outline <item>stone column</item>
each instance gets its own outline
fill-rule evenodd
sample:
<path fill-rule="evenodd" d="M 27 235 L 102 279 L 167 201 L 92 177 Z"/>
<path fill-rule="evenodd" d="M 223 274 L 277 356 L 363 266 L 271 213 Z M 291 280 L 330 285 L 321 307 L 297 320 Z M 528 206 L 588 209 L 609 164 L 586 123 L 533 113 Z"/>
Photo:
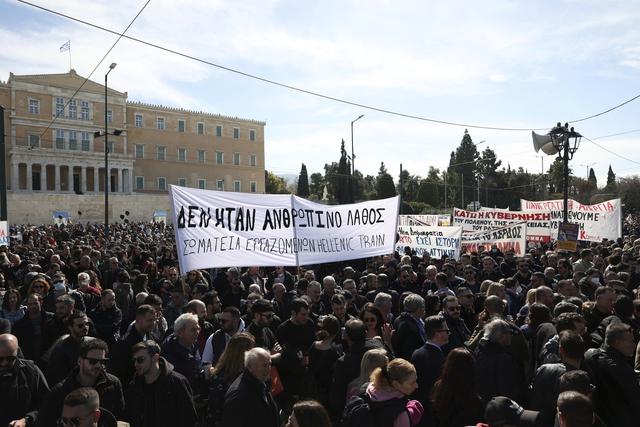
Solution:
<path fill-rule="evenodd" d="M 129 186 L 128 191 L 130 194 L 133 193 L 134 187 L 134 182 L 133 169 L 131 168 L 129 169 L 128 170 L 128 180 Z"/>
<path fill-rule="evenodd" d="M 99 168 L 98 166 L 94 166 L 94 185 L 93 192 L 98 193 L 99 191 Z"/>
<path fill-rule="evenodd" d="M 40 176 L 40 191 L 46 191 L 47 189 L 47 181 L 46 168 L 46 164 L 41 162 L 40 167 L 40 171 L 41 169 Z"/>
<path fill-rule="evenodd" d="M 26 167 L 26 191 L 32 191 L 33 188 L 32 183 L 32 164 L 27 162 Z"/>
<path fill-rule="evenodd" d="M 19 190 L 19 162 L 15 161 L 17 162 L 12 163 L 11 188 L 13 192 L 15 192 Z"/>
<path fill-rule="evenodd" d="M 119 193 L 123 193 L 124 191 L 124 170 L 120 168 L 116 170 L 118 171 L 118 173 L 117 177 L 118 183 Z"/>
<path fill-rule="evenodd" d="M 74 166 L 70 165 L 68 167 L 68 190 L 69 192 L 73 192 L 73 167 Z"/>
<path fill-rule="evenodd" d="M 54 178 L 55 192 L 59 192 L 61 191 L 60 174 L 60 170 L 61 166 L 59 165 L 54 165 Z"/>
<path fill-rule="evenodd" d="M 86 167 L 82 165 L 80 175 L 80 179 L 81 191 L 84 193 L 88 192 L 87 191 L 87 180 L 86 178 L 87 174 Z"/>

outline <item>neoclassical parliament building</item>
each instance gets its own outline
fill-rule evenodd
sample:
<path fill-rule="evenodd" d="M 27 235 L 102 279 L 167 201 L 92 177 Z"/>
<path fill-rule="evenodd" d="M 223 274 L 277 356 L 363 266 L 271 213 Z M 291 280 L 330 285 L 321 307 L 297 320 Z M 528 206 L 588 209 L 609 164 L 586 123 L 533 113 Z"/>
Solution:
<path fill-rule="evenodd" d="M 104 216 L 104 164 L 105 93 L 103 85 L 84 78 L 72 70 L 63 74 L 19 75 L 10 74 L 8 81 L 0 83 L 0 103 L 5 109 L 5 162 L 7 170 L 9 223 L 38 223 L 51 221 L 54 212 L 66 211 L 72 221 L 100 221 Z M 110 215 L 116 220 L 124 209 L 133 213 L 132 220 L 151 220 L 154 212 L 169 209 L 168 190 L 170 184 L 212 190 L 263 193 L 265 188 L 264 122 L 197 111 L 129 101 L 127 93 L 107 88 L 107 116 L 109 164 Z"/>

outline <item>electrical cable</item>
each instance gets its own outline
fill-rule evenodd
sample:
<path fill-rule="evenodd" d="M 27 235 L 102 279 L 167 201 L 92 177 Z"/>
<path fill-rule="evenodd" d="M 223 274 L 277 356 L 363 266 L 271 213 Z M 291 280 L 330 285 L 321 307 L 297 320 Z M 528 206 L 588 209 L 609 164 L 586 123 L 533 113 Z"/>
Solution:
<path fill-rule="evenodd" d="M 19 2 L 39 9 L 109 33 L 117 34 L 130 40 L 207 65 L 246 77 L 294 91 L 336 102 L 386 114 L 433 123 L 445 125 L 469 128 L 502 131 L 541 131 L 548 130 L 548 127 L 540 128 L 515 128 L 468 124 L 457 122 L 436 119 L 399 112 L 379 107 L 372 106 L 316 92 L 256 75 L 206 60 L 172 49 L 168 48 L 137 38 L 122 34 L 110 29 L 24 0 L 18 0 Z M 640 94 L 604 111 L 585 117 L 569 121 L 572 123 L 576 123 L 600 116 L 623 106 L 639 98 Z"/>
<path fill-rule="evenodd" d="M 133 24 L 144 10 L 150 2 L 152 0 L 147 0 L 144 5 L 125 29 L 122 33 L 114 33 L 119 35 L 119 36 L 93 69 L 89 75 L 84 79 L 83 83 L 79 86 L 71 97 L 67 101 L 61 111 L 57 111 L 55 116 L 47 126 L 42 132 L 39 136 L 43 136 L 50 128 L 58 118 L 67 108 L 71 101 L 75 99 L 75 97 L 82 88 L 87 82 L 117 44 L 122 38 L 126 32 Z M 21 2 L 33 6 L 38 6 L 25 2 Z"/>

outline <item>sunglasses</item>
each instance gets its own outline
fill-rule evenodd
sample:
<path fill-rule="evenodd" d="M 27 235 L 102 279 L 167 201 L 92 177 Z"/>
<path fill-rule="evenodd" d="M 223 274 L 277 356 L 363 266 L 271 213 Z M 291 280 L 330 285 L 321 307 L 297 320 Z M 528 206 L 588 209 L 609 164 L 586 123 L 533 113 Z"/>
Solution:
<path fill-rule="evenodd" d="M 108 358 L 100 359 L 96 358 L 84 357 L 82 357 L 86 360 L 93 366 L 94 366 L 97 364 L 101 364 L 102 366 L 106 366 L 106 365 L 109 360 Z"/>

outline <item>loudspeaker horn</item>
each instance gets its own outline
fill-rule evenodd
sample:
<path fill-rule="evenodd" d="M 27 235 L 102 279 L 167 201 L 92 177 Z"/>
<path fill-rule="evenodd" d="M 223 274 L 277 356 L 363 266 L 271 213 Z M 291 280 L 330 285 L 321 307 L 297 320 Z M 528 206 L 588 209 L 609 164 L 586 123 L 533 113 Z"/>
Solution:
<path fill-rule="evenodd" d="M 559 150 L 553 145 L 552 138 L 548 135 L 539 135 L 532 131 L 532 136 L 534 148 L 537 153 L 541 150 L 548 155 L 553 155 L 557 154 Z"/>

